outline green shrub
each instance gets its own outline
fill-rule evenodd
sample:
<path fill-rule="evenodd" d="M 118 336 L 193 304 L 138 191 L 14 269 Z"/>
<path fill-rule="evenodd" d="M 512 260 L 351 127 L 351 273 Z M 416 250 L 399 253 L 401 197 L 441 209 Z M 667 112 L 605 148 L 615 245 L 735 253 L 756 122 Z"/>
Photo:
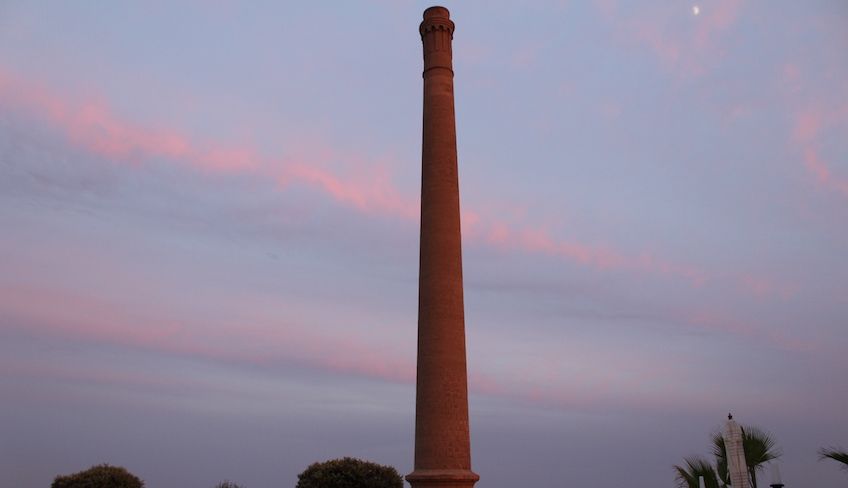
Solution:
<path fill-rule="evenodd" d="M 403 480 L 395 468 L 353 458 L 347 457 L 319 463 L 314 463 L 298 476 L 297 488 L 403 488 Z"/>
<path fill-rule="evenodd" d="M 111 466 L 107 464 L 102 464 L 74 474 L 63 476 L 57 476 L 53 482 L 50 488 L 143 488 L 144 484 L 142 480 L 132 474 L 122 467 Z"/>

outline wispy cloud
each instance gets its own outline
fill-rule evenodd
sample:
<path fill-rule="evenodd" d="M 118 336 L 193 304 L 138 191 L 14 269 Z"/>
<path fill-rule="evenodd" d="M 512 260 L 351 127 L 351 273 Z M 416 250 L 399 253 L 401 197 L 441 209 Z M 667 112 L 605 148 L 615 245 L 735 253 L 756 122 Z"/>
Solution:
<path fill-rule="evenodd" d="M 381 344 L 368 334 L 349 334 L 293 322 L 285 317 L 272 317 L 248 323 L 189 322 L 164 318 L 160 312 L 142 311 L 76 292 L 52 288 L 14 287 L 0 287 L 0 307 L 3 311 L 6 332 L 38 337 L 42 340 L 95 345 L 102 351 L 130 350 L 167 356 L 182 360 L 209 362 L 221 367 L 249 367 L 275 374 L 281 369 L 297 367 L 328 374 L 413 385 L 415 380 L 415 359 L 411 340 L 407 346 Z M 674 398 L 670 391 L 684 379 L 682 368 L 672 373 L 665 369 L 666 358 L 636 359 L 626 352 L 604 359 L 575 346 L 542 347 L 531 357 L 515 357 L 507 374 L 497 374 L 488 360 L 478 365 L 469 372 L 469 385 L 472 393 L 505 399 L 523 404 L 566 410 L 656 409 L 662 405 L 692 403 L 692 399 Z M 214 389 L 214 384 L 185 379 L 164 379 L 157 376 L 79 367 L 68 370 L 40 362 L 7 361 L 3 363 L 6 370 L 23 377 L 40 377 L 120 387 L 139 388 L 168 392 L 189 388 Z M 653 392 L 650 399 L 644 393 L 646 388 Z"/>
<path fill-rule="evenodd" d="M 792 140 L 800 152 L 805 167 L 821 187 L 834 191 L 848 198 L 848 176 L 844 177 L 832 170 L 829 163 L 821 157 L 822 133 L 826 130 L 835 132 L 848 126 L 848 109 L 832 109 L 828 111 L 817 108 L 807 108 L 796 115 L 793 129 Z"/>
<path fill-rule="evenodd" d="M 372 343 L 363 335 L 349 335 L 296 323 L 285 317 L 277 317 L 241 322 L 202 322 L 168 318 L 168 310 L 149 310 L 145 312 L 86 294 L 55 288 L 41 287 L 3 286 L 0 305 L 6 321 L 5 329 L 30 334 L 116 347 L 127 347 L 197 359 L 272 367 L 293 363 L 338 373 L 350 374 L 404 383 L 414 381 L 414 359 L 411 348 L 407 351 L 386 350 L 378 343 Z M 236 330 L 238 339 L 231 340 Z"/>
<path fill-rule="evenodd" d="M 613 26 L 616 33 L 626 43 L 644 47 L 658 59 L 664 68 L 683 77 L 695 77 L 705 74 L 712 60 L 718 59 L 722 56 L 723 34 L 734 26 L 740 15 L 743 5 L 740 0 L 721 0 L 700 5 L 697 15 L 692 11 L 691 6 L 682 3 L 651 6 L 633 4 L 625 6 L 614 0 L 595 0 L 595 7 L 604 19 Z"/>
<path fill-rule="evenodd" d="M 69 142 L 85 150 L 113 161 L 136 165 L 160 158 L 172 162 L 184 164 L 200 171 L 218 173 L 254 173 L 276 180 L 283 188 L 294 183 L 318 190 L 340 203 L 364 212 L 393 215 L 408 219 L 416 218 L 417 200 L 405 199 L 391 183 L 390 176 L 385 169 L 359 161 L 359 177 L 343 178 L 327 169 L 321 168 L 318 161 L 291 161 L 287 158 L 274 158 L 263 156 L 256 148 L 245 146 L 230 146 L 200 141 L 177 129 L 152 128 L 132 123 L 119 116 L 103 101 L 70 101 L 32 81 L 22 79 L 0 70 L 0 103 L 8 108 L 22 110 L 29 114 L 43 119 L 63 132 Z M 328 148 L 312 148 L 311 153 L 327 154 Z M 336 155 L 343 158 L 351 159 L 351 155 Z"/>
<path fill-rule="evenodd" d="M 369 215 L 388 216 L 414 222 L 418 216 L 418 199 L 405 195 L 393 181 L 389 163 L 378 164 L 355 155 L 339 153 L 325 143 L 299 150 L 296 156 L 267 157 L 255 148 L 248 146 L 230 146 L 200 141 L 177 129 L 150 128 L 130 122 L 115 114 L 105 102 L 70 101 L 36 83 L 0 70 L 0 104 L 45 120 L 63 133 L 73 145 L 113 161 L 137 166 L 158 158 L 216 174 L 254 174 L 274 181 L 284 190 L 294 185 L 309 188 L 352 210 Z M 597 271 L 617 270 L 681 280 L 698 289 L 716 275 L 694 264 L 678 262 L 651 252 L 629 252 L 610 245 L 598 245 L 571 238 L 556 237 L 556 232 L 550 228 L 502 218 L 466 207 L 463 216 L 463 231 L 470 244 L 487 246 L 507 252 L 520 252 L 557 258 Z M 331 165 L 334 160 L 348 160 L 354 169 L 343 175 Z M 765 288 L 745 286 L 741 289 L 763 297 Z M 834 179 L 826 169 L 821 172 L 831 183 Z M 786 290 L 786 286 L 775 284 L 768 288 Z M 804 126 L 804 134 L 816 129 Z M 746 276 L 747 282 L 758 279 Z"/>

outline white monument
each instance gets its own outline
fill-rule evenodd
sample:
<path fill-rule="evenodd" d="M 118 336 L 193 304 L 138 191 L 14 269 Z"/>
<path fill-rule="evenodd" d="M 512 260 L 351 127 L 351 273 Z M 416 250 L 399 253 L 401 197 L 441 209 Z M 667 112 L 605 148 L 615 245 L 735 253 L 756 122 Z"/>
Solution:
<path fill-rule="evenodd" d="M 730 482 L 733 488 L 751 488 L 750 485 L 743 444 L 743 432 L 741 427 L 733 419 L 732 415 L 729 413 L 724 434 L 723 435 L 727 460 L 728 470 L 730 477 Z"/>

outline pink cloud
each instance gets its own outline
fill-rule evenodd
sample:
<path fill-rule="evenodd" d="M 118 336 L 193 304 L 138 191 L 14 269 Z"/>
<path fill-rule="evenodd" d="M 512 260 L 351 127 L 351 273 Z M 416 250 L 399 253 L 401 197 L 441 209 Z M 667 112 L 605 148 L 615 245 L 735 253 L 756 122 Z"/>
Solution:
<path fill-rule="evenodd" d="M 606 246 L 590 245 L 578 241 L 553 237 L 550 230 L 544 227 L 535 227 L 519 224 L 512 224 L 502 219 L 485 219 L 480 217 L 475 226 L 475 232 L 470 236 L 466 236 L 471 243 L 482 242 L 502 251 L 518 250 L 533 254 L 540 254 L 563 259 L 583 266 L 601 271 L 619 270 L 652 274 L 682 279 L 694 286 L 699 287 L 709 279 L 709 274 L 705 270 L 693 265 L 678 263 L 649 254 L 631 254 Z"/>
<path fill-rule="evenodd" d="M 64 103 L 56 97 L 41 87 L 35 84 L 23 81 L 0 69 L 0 101 L 7 105 L 18 106 L 22 106 L 34 111 L 44 113 L 52 120 L 59 120 L 66 117 L 66 107 Z"/>
<path fill-rule="evenodd" d="M 820 186 L 834 191 L 848 198 L 848 178 L 839 176 L 834 173 L 828 163 L 821 158 L 820 151 L 822 132 L 836 130 L 845 126 L 845 122 L 848 118 L 848 109 L 844 110 L 835 109 L 827 112 L 823 110 L 814 108 L 808 108 L 796 114 L 792 135 L 792 141 L 800 152 L 804 167 L 815 179 Z"/>
<path fill-rule="evenodd" d="M 153 129 L 134 124 L 119 117 L 104 102 L 89 102 L 71 103 L 33 83 L 27 82 L 0 71 L 0 104 L 27 111 L 31 114 L 45 119 L 63 132 L 71 143 L 90 152 L 112 160 L 138 164 L 154 158 L 162 158 L 187 165 L 201 171 L 220 173 L 253 173 L 276 178 L 283 187 L 292 184 L 304 185 L 325 193 L 338 202 L 360 211 L 398 216 L 407 219 L 417 218 L 417 200 L 403 196 L 391 182 L 391 176 L 386 169 L 358 161 L 360 178 L 343 178 L 329 170 L 320 168 L 316 163 L 326 154 L 335 154 L 331 149 L 313 146 L 304 152 L 310 155 L 301 160 L 289 162 L 264 158 L 252 147 L 223 145 L 198 141 L 183 132 L 173 129 Z"/>
<path fill-rule="evenodd" d="M 733 26 L 738 19 L 743 3 L 739 0 L 721 0 L 700 5 L 699 15 L 694 15 L 688 5 L 678 5 L 674 7 L 663 5 L 659 8 L 639 8 L 629 15 L 618 8 L 618 3 L 613 0 L 595 0 L 595 7 L 606 21 L 610 23 L 622 42 L 628 45 L 634 44 L 645 48 L 655 56 L 665 68 L 680 75 L 689 77 L 702 75 L 707 69 L 706 64 L 722 55 L 722 34 Z"/>
<path fill-rule="evenodd" d="M 78 293 L 54 289 L 15 287 L 0 288 L 0 306 L 11 320 L 7 322 L 6 329 L 56 339 L 133 349 L 224 364 L 239 364 L 270 368 L 294 364 L 326 373 L 371 379 L 412 386 L 415 381 L 414 348 L 389 347 L 369 341 L 367 336 L 336 331 L 323 333 L 312 327 L 297 325 L 275 317 L 273 326 L 229 324 L 182 324 L 176 327 L 169 321 Z M 578 381 L 564 377 L 561 354 L 544 353 L 525 367 L 534 374 L 522 376 L 521 382 L 474 369 L 469 373 L 469 388 L 472 393 L 502 398 L 533 405 L 567 409 L 602 407 L 612 408 L 614 397 L 624 397 L 635 401 L 639 388 L 631 374 L 614 374 L 595 370 L 589 379 L 581 374 Z M 42 360 L 12 361 L 0 359 L 5 371 L 16 376 L 49 378 L 114 387 L 129 387 L 171 392 L 194 388 L 224 392 L 220 385 L 203 380 L 183 378 L 164 378 L 139 373 L 80 366 L 71 370 L 54 366 Z M 656 376 L 645 372 L 644 379 Z"/>
<path fill-rule="evenodd" d="M 22 80 L 0 70 L 0 103 L 14 108 L 23 109 L 36 116 L 43 118 L 64 132 L 71 143 L 95 154 L 115 160 L 137 163 L 147 159 L 161 157 L 182 162 L 201 170 L 220 171 L 244 171 L 256 169 L 259 162 L 254 152 L 249 148 L 228 148 L 213 144 L 200 144 L 175 129 L 152 129 L 128 122 L 115 114 L 104 101 L 70 102 L 34 83 Z"/>
<path fill-rule="evenodd" d="M 794 138 L 800 142 L 805 143 L 813 142 L 821 128 L 823 115 L 819 112 L 810 110 L 802 113 L 797 116 L 793 133 Z"/>
<path fill-rule="evenodd" d="M 368 213 L 389 213 L 406 219 L 413 220 L 417 218 L 419 205 L 416 199 L 405 198 L 397 187 L 395 187 L 387 170 L 379 168 L 371 171 L 359 180 L 343 179 L 333 172 L 313 165 L 298 163 L 292 163 L 284 166 L 277 180 L 281 186 L 285 187 L 293 182 L 304 184 L 320 189 L 337 201 L 348 205 L 360 211 Z"/>
<path fill-rule="evenodd" d="M 660 25 L 644 20 L 631 23 L 629 31 L 630 35 L 637 41 L 645 45 L 658 56 L 664 64 L 671 67 L 677 65 L 680 59 L 682 46 L 680 42 L 671 38 L 665 33 Z"/>
<path fill-rule="evenodd" d="M 259 166 L 260 156 L 251 148 L 234 148 L 212 147 L 201 151 L 192 156 L 199 162 L 202 167 L 216 171 L 233 172 L 254 170 Z M 176 139 L 173 141 L 177 146 L 174 151 L 170 153 L 172 157 L 179 157 L 179 143 L 180 139 Z M 164 143 L 163 147 L 168 147 Z"/>
<path fill-rule="evenodd" d="M 9 330 L 18 323 L 27 333 L 148 350 L 215 361 L 248 363 L 267 366 L 283 359 L 327 371 L 364 376 L 405 383 L 415 380 L 414 355 L 388 350 L 360 336 L 341 336 L 336 332 L 323 333 L 310 327 L 288 324 L 276 319 L 273 326 L 229 324 L 206 324 L 164 319 L 152 311 L 142 312 L 128 310 L 125 306 L 79 293 L 59 289 L 0 286 L 0 307 L 9 319 Z M 234 329 L 238 329 L 238 341 L 232 339 Z M 29 329 L 29 324 L 37 324 L 36 329 Z"/>
<path fill-rule="evenodd" d="M 701 11 L 695 34 L 695 43 L 698 48 L 704 50 L 712 49 L 711 40 L 716 36 L 729 28 L 737 21 L 742 5 L 742 0 L 723 0 L 716 2 L 710 2 L 701 6 Z"/>
<path fill-rule="evenodd" d="M 343 205 L 361 212 L 393 215 L 409 220 L 418 219 L 418 200 L 404 196 L 394 184 L 388 170 L 372 165 L 365 171 L 358 171 L 368 163 L 360 162 L 356 172 L 361 176 L 344 178 L 334 171 L 322 167 L 321 160 L 346 158 L 325 147 L 310 148 L 304 153 L 315 153 L 314 160 L 306 162 L 307 155 L 297 160 L 266 161 L 250 147 L 227 147 L 199 143 L 177 130 L 155 130 L 142 127 L 120 119 L 104 103 L 83 103 L 73 106 L 55 95 L 0 72 L 0 100 L 34 111 L 65 131 L 71 142 L 89 151 L 112 159 L 137 162 L 156 157 L 183 162 L 199 170 L 218 172 L 248 172 L 272 175 L 283 189 L 292 184 L 302 185 L 317 189 Z M 599 269 L 628 268 L 632 270 L 659 271 L 663 274 L 675 274 L 679 267 L 658 260 L 641 258 L 635 263 L 630 263 L 617 251 L 589 246 L 576 241 L 554 240 L 547 230 L 518 225 L 513 229 L 508 228 L 506 223 L 487 218 L 472 210 L 465 210 L 463 214 L 464 231 L 473 236 L 481 232 L 486 237 L 481 241 L 504 249 L 508 248 L 563 258 Z"/>
<path fill-rule="evenodd" d="M 34 83 L 24 81 L 0 70 L 0 103 L 45 119 L 65 134 L 70 142 L 81 148 L 116 161 L 141 164 L 155 157 L 181 163 L 200 171 L 219 173 L 249 173 L 273 179 L 283 189 L 296 185 L 314 189 L 347 208 L 367 214 L 389 216 L 411 221 L 418 220 L 418 198 L 407 197 L 394 183 L 387 164 L 376 164 L 348 154 L 341 154 L 319 141 L 300 149 L 296 158 L 269 159 L 250 146 L 228 146 L 200 141 L 177 129 L 152 129 L 121 119 L 103 102 L 69 102 Z M 576 240 L 555 237 L 547 227 L 535 227 L 522 222 L 526 216 L 519 208 L 508 220 L 466 208 L 463 213 L 463 231 L 469 243 L 487 245 L 503 251 L 514 251 L 549 256 L 601 271 L 617 270 L 683 279 L 697 288 L 711 278 L 706 271 L 694 265 L 676 262 L 648 253 L 634 254 L 605 245 L 594 245 Z M 346 176 L 336 169 L 329 168 L 330 162 L 342 160 L 353 165 Z M 805 135 L 815 130 L 808 120 L 799 130 Z M 815 159 L 811 164 L 821 164 Z M 829 173 L 821 172 L 830 179 Z"/>
<path fill-rule="evenodd" d="M 831 174 L 828 168 L 819 158 L 815 149 L 808 147 L 804 149 L 804 163 L 807 169 L 816 176 L 817 181 L 825 186 L 831 184 Z"/>
<path fill-rule="evenodd" d="M 169 311 L 140 310 L 75 292 L 60 289 L 9 286 L 0 288 L 0 307 L 8 319 L 5 329 L 48 338 L 135 349 L 189 359 L 272 368 L 292 364 L 332 374 L 365 378 L 412 386 L 415 380 L 414 334 L 404 338 L 409 347 L 398 347 L 395 339 L 379 342 L 380 335 L 357 334 L 294 323 L 283 317 L 247 318 L 246 322 L 202 323 L 175 322 L 161 316 Z M 492 371 L 472 368 L 469 373 L 470 392 L 537 406 L 562 409 L 618 408 L 622 407 L 656 409 L 669 402 L 691 402 L 697 399 L 689 394 L 670 399 L 670 392 L 687 381 L 685 369 L 667 369 L 667 362 L 677 360 L 669 357 L 651 359 L 627 353 L 601 359 L 574 346 L 572 351 L 558 347 L 545 349 L 510 366 L 513 374 L 496 374 Z M 171 379 L 91 368 L 72 371 L 52 368 L 48 362 L 34 360 L 23 364 L 13 362 L 3 367 L 19 376 L 41 376 L 113 386 L 127 386 L 166 391 L 194 388 L 219 389 L 216 385 L 184 379 Z M 687 316 L 685 323 L 717 333 L 726 333 L 765 341 L 787 350 L 811 352 L 815 344 L 796 338 L 789 338 L 742 321 L 730 319 L 718 313 L 701 311 Z M 605 366 L 596 368 L 590 366 L 594 361 Z"/>
<path fill-rule="evenodd" d="M 761 298 L 778 297 L 785 300 L 794 296 L 797 291 L 797 286 L 784 283 L 759 276 L 745 274 L 740 277 L 739 281 L 740 287 L 744 290 L 757 297 Z"/>
<path fill-rule="evenodd" d="M 823 89 L 820 83 L 824 80 L 839 80 L 842 76 L 838 64 L 813 72 L 796 62 L 788 61 L 783 64 L 778 87 L 790 116 L 791 128 L 787 138 L 790 151 L 819 188 L 848 198 L 848 167 L 833 156 L 833 141 L 841 142 L 848 128 L 848 95 L 843 84 L 838 83 L 832 87 Z M 812 21 L 823 36 L 842 34 L 833 24 L 819 17 Z"/>
<path fill-rule="evenodd" d="M 703 309 L 684 313 L 681 318 L 684 323 L 697 327 L 707 329 L 714 333 L 724 333 L 739 337 L 744 337 L 752 340 L 763 341 L 782 350 L 806 353 L 817 350 L 821 347 L 817 342 L 795 337 L 789 337 L 779 331 L 761 326 L 750 320 L 741 320 L 728 316 L 721 312 L 714 310 Z"/>
<path fill-rule="evenodd" d="M 132 126 L 118 119 L 103 104 L 87 103 L 73 109 L 65 109 L 61 111 L 61 116 L 51 121 L 66 129 L 69 139 L 74 143 L 100 155 L 111 158 L 129 159 L 135 154 L 173 157 L 177 158 L 186 156 L 190 149 L 188 142 L 178 135 L 164 131 L 157 133 Z"/>
<path fill-rule="evenodd" d="M 493 222 L 485 238 L 488 243 L 502 249 L 506 248 L 509 244 L 511 240 L 511 232 L 508 226 L 502 222 Z"/>

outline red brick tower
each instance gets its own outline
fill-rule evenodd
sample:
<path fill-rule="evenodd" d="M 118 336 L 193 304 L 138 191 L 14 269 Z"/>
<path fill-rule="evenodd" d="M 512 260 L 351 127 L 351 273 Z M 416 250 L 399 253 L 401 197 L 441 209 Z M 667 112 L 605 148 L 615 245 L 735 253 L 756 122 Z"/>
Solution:
<path fill-rule="evenodd" d="M 460 217 L 452 65 L 452 41 L 454 26 L 445 7 L 432 7 L 425 10 L 419 29 L 423 43 L 424 65 L 422 172 L 416 413 L 414 472 L 406 476 L 413 488 L 471 488 L 480 477 L 471 471 L 461 251 Z"/>

